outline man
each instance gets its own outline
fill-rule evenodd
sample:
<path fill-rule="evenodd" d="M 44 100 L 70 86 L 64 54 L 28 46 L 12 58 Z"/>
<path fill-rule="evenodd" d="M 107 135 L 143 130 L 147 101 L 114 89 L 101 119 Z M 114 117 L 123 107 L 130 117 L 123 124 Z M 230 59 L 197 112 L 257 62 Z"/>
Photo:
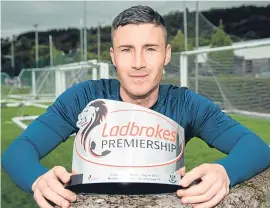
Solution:
<path fill-rule="evenodd" d="M 43 208 L 51 207 L 48 200 L 61 207 L 69 207 L 70 203 L 76 200 L 76 195 L 62 186 L 70 180 L 71 173 L 67 172 L 65 168 L 57 166 L 48 170 L 39 163 L 41 159 L 72 134 L 78 132 L 76 124 L 79 115 L 90 101 L 101 98 L 114 100 L 118 100 L 135 104 L 154 110 L 172 119 L 185 129 L 185 139 L 187 143 L 193 137 L 200 137 L 208 144 L 229 155 L 213 164 L 203 164 L 186 173 L 181 182 L 180 186 L 187 187 L 196 179 L 201 179 L 200 183 L 185 189 L 177 190 L 177 195 L 181 197 L 181 203 L 191 204 L 198 208 L 212 207 L 219 203 L 228 193 L 230 187 L 255 175 L 270 166 L 270 148 L 257 136 L 249 130 L 223 113 L 216 105 L 206 98 L 195 93 L 186 88 L 180 88 L 168 85 L 164 86 L 160 85 L 164 65 L 169 63 L 171 56 L 171 47 L 167 42 L 167 32 L 163 19 L 157 12 L 146 6 L 136 6 L 128 9 L 119 14 L 112 23 L 112 41 L 113 45 L 110 49 L 111 59 L 117 70 L 119 80 L 109 80 L 87 81 L 76 85 L 65 91 L 46 112 L 33 122 L 11 145 L 6 151 L 2 158 L 3 167 L 18 186 L 33 194 L 38 205 Z"/>

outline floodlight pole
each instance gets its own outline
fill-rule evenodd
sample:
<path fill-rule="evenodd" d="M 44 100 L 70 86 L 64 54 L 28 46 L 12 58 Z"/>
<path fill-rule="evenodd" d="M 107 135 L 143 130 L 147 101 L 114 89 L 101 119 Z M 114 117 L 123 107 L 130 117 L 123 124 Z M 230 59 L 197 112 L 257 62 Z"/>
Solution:
<path fill-rule="evenodd" d="M 199 8 L 199 1 L 196 1 L 196 50 L 198 50 L 199 46 L 199 10 L 198 12 Z M 198 63 L 199 65 L 198 60 L 199 62 L 198 57 L 198 55 L 196 55 L 196 59 L 195 72 L 195 92 L 198 93 L 198 77 L 199 79 L 198 75 L 199 77 L 198 68 Z"/>
<path fill-rule="evenodd" d="M 84 61 L 87 61 L 87 30 L 86 26 L 87 28 L 86 15 L 86 0 L 84 0 Z"/>
<path fill-rule="evenodd" d="M 184 0 L 184 14 L 183 12 L 184 18 L 184 30 L 185 44 L 185 51 L 187 51 L 188 50 L 187 45 L 188 44 L 187 39 L 187 20 L 186 7 L 186 3 Z"/>
<path fill-rule="evenodd" d="M 39 56 L 38 43 L 39 45 L 38 41 L 39 43 L 38 38 L 38 24 L 34 24 L 35 30 L 35 50 L 36 48 L 35 53 L 36 67 L 37 69 L 39 66 Z"/>
<path fill-rule="evenodd" d="M 49 35 L 49 39 L 50 53 L 50 66 L 53 66 L 53 52 L 52 47 L 53 49 L 52 35 Z"/>
<path fill-rule="evenodd" d="M 83 39 L 83 21 L 81 18 L 80 23 L 80 48 L 81 60 L 82 62 L 84 58 L 84 54 Z"/>
<path fill-rule="evenodd" d="M 15 35 L 12 36 L 11 47 L 11 64 L 13 72 L 13 77 L 15 74 L 14 72 L 15 68 L 15 54 L 14 49 Z"/>
<path fill-rule="evenodd" d="M 100 22 L 98 25 L 97 38 L 97 45 L 98 47 L 97 46 L 98 52 L 98 62 L 100 62 Z"/>

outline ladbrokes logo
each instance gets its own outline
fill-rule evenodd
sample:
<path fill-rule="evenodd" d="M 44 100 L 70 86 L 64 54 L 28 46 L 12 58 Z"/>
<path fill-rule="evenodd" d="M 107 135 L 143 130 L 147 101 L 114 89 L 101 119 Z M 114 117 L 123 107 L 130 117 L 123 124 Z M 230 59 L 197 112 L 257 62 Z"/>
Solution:
<path fill-rule="evenodd" d="M 125 125 L 114 125 L 110 127 L 105 122 L 102 130 L 102 137 L 111 139 L 102 139 L 102 148 L 110 148 L 108 149 L 117 148 L 122 148 L 131 147 L 136 148 L 159 149 L 172 152 L 176 151 L 176 147 L 175 143 L 176 143 L 177 131 L 170 131 L 161 127 L 159 124 L 155 127 L 149 126 L 142 126 L 134 122 L 129 122 Z M 165 143 L 161 141 L 168 141 L 171 143 Z M 125 137 L 133 138 L 131 139 L 125 139 Z M 159 140 L 153 140 L 157 138 Z"/>
<path fill-rule="evenodd" d="M 181 158 L 183 151 L 184 141 L 180 134 L 181 127 L 173 121 L 166 117 L 151 110 L 131 104 L 117 101 L 97 100 L 90 103 L 79 116 L 77 125 L 80 129 L 76 137 L 75 142 L 76 152 L 81 159 L 93 163 L 101 165 L 119 167 L 148 167 L 159 166 L 173 163 Z"/>
<path fill-rule="evenodd" d="M 107 108 L 105 104 L 105 102 L 97 100 L 97 101 L 90 103 L 79 116 L 79 119 L 77 123 L 77 126 L 82 128 L 83 130 L 79 133 L 81 137 L 81 144 L 84 148 L 85 151 L 87 151 L 86 147 L 88 146 L 88 150 L 91 155 L 95 157 L 100 157 L 108 155 L 111 151 L 106 150 L 102 152 L 99 154 L 94 152 L 94 151 L 96 147 L 96 143 L 89 137 L 88 136 L 92 129 L 101 124 L 102 121 L 106 118 L 107 114 Z"/>

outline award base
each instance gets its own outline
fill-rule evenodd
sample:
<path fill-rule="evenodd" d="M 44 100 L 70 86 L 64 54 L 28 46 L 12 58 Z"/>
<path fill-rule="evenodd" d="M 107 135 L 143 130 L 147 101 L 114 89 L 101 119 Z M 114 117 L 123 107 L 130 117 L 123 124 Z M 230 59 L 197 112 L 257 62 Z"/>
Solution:
<path fill-rule="evenodd" d="M 106 182 L 108 183 L 90 183 L 86 184 L 68 185 L 65 187 L 75 193 L 82 193 L 103 194 L 110 194 L 129 195 L 152 194 L 172 193 L 182 188 L 180 185 L 170 184 L 145 183 L 120 183 L 118 182 L 110 183 Z"/>
<path fill-rule="evenodd" d="M 181 185 L 173 184 L 152 183 L 142 182 L 141 183 L 135 182 L 106 182 L 100 183 L 102 182 L 90 183 L 82 183 L 83 174 L 78 174 L 80 175 L 73 175 L 71 178 L 70 183 L 67 184 L 65 188 L 69 189 L 70 190 L 75 193 L 82 193 L 105 194 L 117 194 L 124 195 L 122 194 L 129 195 L 152 194 L 171 193 L 175 192 L 180 189 L 182 189 Z"/>

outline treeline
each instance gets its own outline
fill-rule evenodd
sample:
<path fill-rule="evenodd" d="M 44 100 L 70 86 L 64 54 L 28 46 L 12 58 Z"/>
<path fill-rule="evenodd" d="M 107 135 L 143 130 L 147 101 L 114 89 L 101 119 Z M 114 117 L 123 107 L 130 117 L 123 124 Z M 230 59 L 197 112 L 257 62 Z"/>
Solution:
<path fill-rule="evenodd" d="M 201 12 L 199 19 L 200 46 L 210 45 L 213 44 L 213 40 L 219 33 L 214 29 L 220 25 L 219 29 L 226 31 L 223 35 L 224 43 L 229 43 L 242 40 L 260 39 L 270 37 L 270 5 L 266 7 L 244 6 L 236 8 L 226 9 L 214 9 L 207 11 Z M 79 28 L 71 28 L 67 29 L 56 29 L 44 32 L 39 32 L 39 67 L 43 67 L 50 64 L 49 53 L 49 35 L 52 35 L 54 47 L 53 50 L 54 60 L 54 64 L 60 64 L 73 62 L 81 60 L 80 49 L 80 32 Z M 17 76 L 22 68 L 31 68 L 36 66 L 35 59 L 35 31 L 17 35 L 15 43 L 15 68 L 11 69 L 11 60 L 5 56 L 11 54 L 11 48 L 10 39 L 1 39 L 1 70 L 13 76 Z M 184 36 L 183 13 L 175 11 L 163 16 L 168 30 L 168 37 L 170 42 L 174 44 L 173 51 L 180 51 L 184 50 L 183 41 Z M 100 28 L 101 34 L 101 43 L 100 47 L 102 60 L 109 60 L 109 48 L 111 45 L 110 26 L 106 26 Z M 88 55 L 88 59 L 97 58 L 97 28 L 92 28 L 87 29 Z M 188 22 L 187 26 L 188 42 L 188 49 L 192 49 L 195 45 L 195 12 L 191 12 L 187 10 L 187 16 Z M 224 41 L 228 39 L 229 37 L 230 41 Z"/>

